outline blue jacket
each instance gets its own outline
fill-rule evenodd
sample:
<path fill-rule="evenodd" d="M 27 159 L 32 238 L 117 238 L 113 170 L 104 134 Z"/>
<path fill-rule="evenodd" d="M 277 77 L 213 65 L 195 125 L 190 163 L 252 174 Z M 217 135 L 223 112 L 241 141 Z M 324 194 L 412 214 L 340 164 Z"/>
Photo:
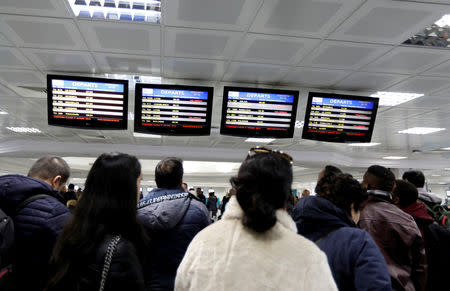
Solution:
<path fill-rule="evenodd" d="M 339 289 L 345 291 L 358 290 L 391 290 L 391 283 L 387 265 L 380 251 L 374 241 L 367 232 L 358 228 L 347 213 L 329 201 L 323 198 L 314 196 L 308 196 L 300 199 L 295 207 L 292 215 L 297 225 L 298 233 L 317 243 L 318 247 L 326 253 L 333 276 Z"/>
<path fill-rule="evenodd" d="M 59 195 L 50 185 L 40 180 L 20 175 L 6 175 L 0 177 L 0 208 L 7 214 L 13 217 L 15 229 L 16 265 L 16 274 L 19 279 L 19 286 L 18 290 L 42 290 L 48 279 L 48 264 L 52 250 L 70 215 L 70 213 L 66 206 L 60 202 L 55 198 L 42 198 L 29 203 L 16 214 L 15 211 L 19 204 L 26 199 L 37 194 L 46 194 L 55 197 Z"/>
<path fill-rule="evenodd" d="M 151 240 L 148 251 L 148 259 L 144 266 L 144 276 L 148 290 L 173 290 L 177 269 L 183 258 L 189 244 L 196 234 L 211 223 L 207 210 L 204 204 L 191 194 L 184 192 L 182 188 L 177 189 L 153 189 L 145 198 L 141 200 L 138 206 L 138 218 L 143 224 Z"/>

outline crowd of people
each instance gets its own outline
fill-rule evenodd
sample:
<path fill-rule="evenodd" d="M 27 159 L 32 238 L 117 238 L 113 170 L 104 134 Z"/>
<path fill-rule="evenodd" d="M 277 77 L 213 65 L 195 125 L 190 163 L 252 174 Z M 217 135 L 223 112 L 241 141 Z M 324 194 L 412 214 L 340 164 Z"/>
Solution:
<path fill-rule="evenodd" d="M 449 256 L 444 241 L 450 231 L 446 223 L 446 211 L 439 207 L 442 202 L 439 196 L 424 190 L 425 176 L 417 170 L 406 171 L 400 180 L 387 168 L 375 164 L 368 168 L 361 183 L 335 166 L 328 165 L 319 172 L 314 196 L 306 189 L 299 198 L 292 196 L 293 160 L 288 154 L 263 147 L 253 147 L 235 175 L 230 180 L 232 188 L 220 201 L 211 189 L 206 198 L 201 188 L 189 190 L 183 180 L 183 161 L 178 158 L 164 158 L 155 167 L 156 187 L 144 197 L 140 197 L 141 165 L 136 157 L 122 153 L 105 153 L 97 158 L 89 172 L 83 190 L 76 191 L 72 183 L 64 190 L 70 175 L 69 165 L 61 157 L 43 157 L 34 163 L 27 175 L 0 175 L 0 290 L 54 291 L 105 290 L 397 290 L 448 290 L 444 268 Z"/>

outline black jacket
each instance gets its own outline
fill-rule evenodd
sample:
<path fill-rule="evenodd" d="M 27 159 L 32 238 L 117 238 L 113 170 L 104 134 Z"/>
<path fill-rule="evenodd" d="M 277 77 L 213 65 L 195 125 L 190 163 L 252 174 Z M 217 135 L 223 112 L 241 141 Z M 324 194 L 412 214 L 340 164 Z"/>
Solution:
<path fill-rule="evenodd" d="M 105 291 L 145 291 L 142 269 L 137 253 L 136 249 L 131 242 L 122 237 L 113 255 L 110 267 L 105 284 Z M 101 278 L 105 257 L 109 244 L 114 236 L 108 234 L 100 244 L 91 259 L 82 264 L 70 269 L 70 273 L 66 280 L 62 284 L 50 290 L 73 291 L 98 291 L 100 286 Z"/>
<path fill-rule="evenodd" d="M 45 284 L 48 277 L 48 264 L 52 250 L 67 220 L 70 216 L 70 212 L 65 205 L 58 201 L 58 193 L 48 184 L 40 180 L 20 175 L 6 175 L 0 177 L 0 208 L 7 214 L 14 217 L 16 257 L 16 276 L 19 278 L 18 283 L 18 289 L 30 291 L 37 290 L 41 290 Z M 19 204 L 26 199 L 39 194 L 46 194 L 54 197 L 42 198 L 29 203 L 16 214 L 15 211 Z"/>

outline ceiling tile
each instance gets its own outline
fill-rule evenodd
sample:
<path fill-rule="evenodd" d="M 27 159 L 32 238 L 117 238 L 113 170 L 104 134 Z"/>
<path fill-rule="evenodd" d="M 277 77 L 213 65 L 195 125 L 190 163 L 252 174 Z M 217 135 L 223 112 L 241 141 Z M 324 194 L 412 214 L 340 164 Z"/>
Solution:
<path fill-rule="evenodd" d="M 73 20 L 71 19 L 65 19 L 49 18 L 25 16 L 9 15 L 2 15 L 0 18 L 0 30 L 13 42 L 19 47 L 48 48 L 58 49 L 85 50 L 86 48 L 85 44 Z"/>
<path fill-rule="evenodd" d="M 449 98 L 450 101 L 450 88 L 445 88 L 447 89 L 444 89 L 440 91 L 433 92 L 432 96 L 445 97 Z"/>
<path fill-rule="evenodd" d="M 392 74 L 382 73 L 355 72 L 346 78 L 339 82 L 335 87 L 339 89 L 346 90 L 376 91 L 380 91 L 404 79 L 409 77 L 409 75 Z"/>
<path fill-rule="evenodd" d="M 209 30 L 175 28 L 166 28 L 165 35 L 165 48 L 164 52 L 166 56 L 187 57 L 197 57 L 207 59 L 223 59 L 231 57 L 234 51 L 239 45 L 239 41 L 243 34 L 236 32 Z"/>
<path fill-rule="evenodd" d="M 88 73 L 96 73 L 96 66 L 95 62 L 90 53 L 81 51 L 69 51 L 53 50 L 31 49 L 23 49 L 25 53 L 29 58 L 40 70 L 45 71 L 77 72 Z"/>
<path fill-rule="evenodd" d="M 402 104 L 399 106 L 406 108 L 433 108 L 431 109 L 447 108 L 450 104 L 450 93 L 447 98 L 442 98 L 431 96 L 425 96 L 418 98 L 415 99 Z"/>
<path fill-rule="evenodd" d="M 98 65 L 103 72 L 112 73 L 132 73 L 147 74 L 151 74 L 160 75 L 160 57 L 139 56 L 123 54 L 119 54 L 95 53 L 94 55 Z"/>
<path fill-rule="evenodd" d="M 66 1 L 56 0 L 32 0 L 34 1 L 26 0 L 2 0 L 0 3 L 0 11 L 3 13 L 15 14 L 26 15 L 45 16 L 62 17 L 71 17 Z"/>
<path fill-rule="evenodd" d="M 26 69 L 35 69 L 22 54 L 18 49 L 10 47 L 0 47 L 0 68 Z"/>
<path fill-rule="evenodd" d="M 244 31 L 250 23 L 262 1 L 263 0 L 229 0 L 225 1 L 221 0 L 172 0 L 163 2 L 164 14 L 163 20 L 165 25 L 172 26 L 192 27 L 209 29 L 232 30 Z"/>
<path fill-rule="evenodd" d="M 128 23 L 121 23 L 109 21 L 92 21 L 84 20 L 79 22 L 80 29 L 85 38 L 88 46 L 92 51 L 99 52 L 109 52 L 152 55 L 158 55 L 160 52 L 160 25 Z"/>
<path fill-rule="evenodd" d="M 445 12 L 450 13 L 450 7 L 441 5 L 428 5 L 419 3 L 402 1 L 380 0 L 375 1 L 367 1 L 329 37 L 333 39 L 377 43 L 398 44 L 402 43 L 410 37 L 439 19 Z"/>
<path fill-rule="evenodd" d="M 355 43 L 331 41 L 324 41 L 319 47 L 315 49 L 313 53 L 309 55 L 306 59 L 301 62 L 300 66 L 306 66 L 341 69 L 357 69 L 392 49 L 392 46 L 381 46 L 370 44 Z"/>
<path fill-rule="evenodd" d="M 0 34 L 0 46 L 12 46 L 12 45 L 1 32 Z"/>
<path fill-rule="evenodd" d="M 275 65 L 246 63 L 240 62 L 232 62 L 229 67 L 223 79 L 225 81 L 260 82 L 264 82 L 271 83 L 279 81 L 283 74 L 287 73 L 288 67 L 276 66 Z"/>
<path fill-rule="evenodd" d="M 331 31 L 363 2 L 362 0 L 349 0 L 345 1 L 337 0 L 324 0 L 320 1 L 314 0 L 305 0 L 301 1 L 295 0 L 275 0 L 271 1 L 265 1 L 251 27 L 250 31 L 261 33 L 287 35 L 318 37 L 324 37 Z"/>
<path fill-rule="evenodd" d="M 387 89 L 387 91 L 405 92 L 422 93 L 427 93 L 442 90 L 442 89 L 450 86 L 450 78 L 427 77 L 417 76 L 408 79 L 397 84 Z"/>
<path fill-rule="evenodd" d="M 432 109 L 426 108 L 409 108 L 393 107 L 389 110 L 387 110 L 378 114 L 377 119 L 380 118 L 397 118 L 401 120 L 407 120 L 407 119 L 418 115 L 427 113 L 432 111 Z"/>
<path fill-rule="evenodd" d="M 220 78 L 223 75 L 225 63 L 221 61 L 201 60 L 195 59 L 173 58 L 165 58 L 163 62 L 163 77 L 174 78 L 201 79 L 208 80 Z"/>
<path fill-rule="evenodd" d="M 16 94 L 11 90 L 7 88 L 7 87 L 0 84 L 0 96 L 16 96 Z M 3 101 L 2 99 L 2 104 L 0 106 L 3 106 L 4 99 Z M 4 109 L 3 107 L 2 109 Z"/>
<path fill-rule="evenodd" d="M 297 64 L 303 56 L 304 56 L 309 52 L 319 43 L 318 39 L 301 38 L 265 35 L 257 34 L 247 34 L 235 59 L 244 61 L 262 63 L 269 63 L 283 65 L 288 65 Z"/>
<path fill-rule="evenodd" d="M 380 72 L 401 73 L 406 73 L 411 74 L 418 73 L 445 61 L 450 58 L 450 51 L 445 50 L 404 47 L 398 47 L 381 57 L 377 60 L 362 68 L 360 70 Z"/>
<path fill-rule="evenodd" d="M 430 76 L 439 76 L 444 77 L 450 75 L 450 61 L 447 61 L 434 67 L 422 73 L 421 74 L 421 75 Z"/>
<path fill-rule="evenodd" d="M 288 74 L 281 82 L 283 84 L 295 84 L 307 87 L 323 88 L 327 88 L 332 86 L 345 77 L 351 73 L 351 71 L 337 70 L 331 70 L 315 68 L 308 68 L 298 67 L 293 71 Z"/>
<path fill-rule="evenodd" d="M 4 69 L 0 69 L 0 77 L 4 82 L 12 85 L 21 86 L 38 86 L 45 87 L 45 78 L 43 74 L 37 71 L 20 70 Z"/>

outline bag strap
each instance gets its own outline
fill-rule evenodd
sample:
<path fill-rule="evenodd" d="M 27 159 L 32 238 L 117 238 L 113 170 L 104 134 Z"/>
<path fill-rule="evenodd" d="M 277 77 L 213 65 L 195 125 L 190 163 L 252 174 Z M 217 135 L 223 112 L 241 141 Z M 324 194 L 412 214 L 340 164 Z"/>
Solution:
<path fill-rule="evenodd" d="M 18 214 L 20 210 L 22 210 L 25 206 L 34 201 L 39 199 L 50 198 L 57 200 L 56 198 L 47 194 L 39 194 L 30 197 L 21 202 L 17 207 L 15 211 L 14 216 Z"/>
<path fill-rule="evenodd" d="M 328 235 L 337 230 L 341 228 L 341 226 L 334 228 L 329 231 L 325 233 L 320 237 L 313 242 L 316 243 L 316 244 L 327 237 Z"/>
<path fill-rule="evenodd" d="M 121 238 L 121 237 L 121 235 L 114 236 L 108 246 L 107 251 L 105 257 L 102 273 L 101 275 L 101 279 L 99 291 L 103 291 L 104 290 L 107 277 L 110 267 L 114 253 Z"/>

